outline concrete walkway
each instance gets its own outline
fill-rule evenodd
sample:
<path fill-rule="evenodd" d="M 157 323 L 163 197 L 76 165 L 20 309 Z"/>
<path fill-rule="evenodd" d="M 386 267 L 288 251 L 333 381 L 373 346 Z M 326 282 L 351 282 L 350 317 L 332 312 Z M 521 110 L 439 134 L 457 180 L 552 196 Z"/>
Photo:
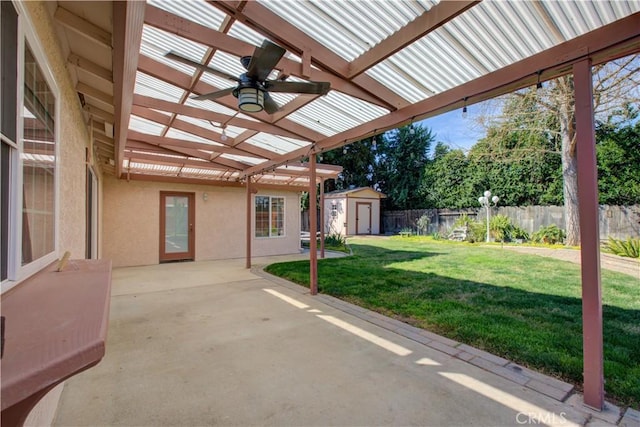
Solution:
<path fill-rule="evenodd" d="M 621 414 L 613 405 L 600 415 L 586 410 L 568 384 L 520 368 L 502 359 L 326 296 L 311 297 L 305 289 L 262 272 L 259 268 L 246 271 L 243 260 L 231 260 L 157 265 L 114 269 L 110 325 L 106 356 L 99 365 L 67 381 L 54 425 L 63 426 L 115 426 L 288 425 L 349 425 L 492 426 L 533 424 L 562 425 L 605 425 L 618 422 Z M 257 266 L 286 258 L 254 259 Z"/>

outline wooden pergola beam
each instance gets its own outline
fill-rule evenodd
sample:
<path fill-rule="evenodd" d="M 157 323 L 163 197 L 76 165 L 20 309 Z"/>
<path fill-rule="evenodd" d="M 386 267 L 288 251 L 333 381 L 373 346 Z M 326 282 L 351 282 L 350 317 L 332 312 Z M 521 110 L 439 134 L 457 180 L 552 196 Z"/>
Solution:
<path fill-rule="evenodd" d="M 145 2 L 134 2 L 114 1 L 113 6 L 113 52 L 114 101 L 115 113 L 114 135 L 116 143 L 116 177 L 121 175 L 128 128 L 131 111 L 139 55 L 141 43 L 145 9 Z"/>
<path fill-rule="evenodd" d="M 359 140 L 375 132 L 379 133 L 462 107 L 465 101 L 469 105 L 515 91 L 525 87 L 535 85 L 538 78 L 538 70 L 543 70 L 542 75 L 545 80 L 555 78 L 572 72 L 572 64 L 586 58 L 592 58 L 594 65 L 617 58 L 640 52 L 640 11 L 614 23 L 607 25 L 498 70 L 379 118 L 318 141 L 315 145 L 315 152 L 331 150 Z M 265 163 L 245 170 L 246 174 L 257 174 L 276 165 L 308 155 L 310 151 L 305 148 L 296 150 Z"/>
<path fill-rule="evenodd" d="M 56 21 L 65 27 L 86 38 L 107 48 L 112 48 L 111 43 L 112 35 L 107 31 L 93 24 L 92 23 L 62 7 L 58 6 L 55 12 L 54 17 Z M 114 26 L 114 34 L 115 32 L 115 24 Z"/>
<path fill-rule="evenodd" d="M 237 20 L 257 29 L 269 38 L 292 52 L 296 53 L 303 58 L 310 53 L 304 51 L 310 51 L 314 62 L 324 69 L 346 81 L 349 81 L 349 63 L 345 60 L 305 33 L 258 2 L 248 2 L 240 4 L 227 1 L 217 1 L 212 4 L 232 16 Z M 411 104 L 376 80 L 366 75 L 361 75 L 350 81 L 383 103 L 391 110 L 404 107 Z"/>
<path fill-rule="evenodd" d="M 190 40 L 239 57 L 252 55 L 256 46 L 221 32 L 178 17 L 152 5 L 147 5 L 147 10 L 145 20 L 147 24 Z M 311 67 L 310 75 L 305 76 L 301 64 L 283 57 L 275 68 L 284 70 L 282 74 L 319 81 L 328 81 L 332 88 L 371 103 L 387 108 L 393 109 L 394 104 L 386 101 L 338 75 Z M 213 6 L 220 7 L 219 2 L 212 2 Z M 232 14 L 230 18 L 237 18 Z"/>
<path fill-rule="evenodd" d="M 185 90 L 189 90 L 190 86 L 191 77 L 167 65 L 158 62 L 141 54 L 139 64 L 139 69 L 143 72 L 161 80 Z M 316 140 L 325 136 L 320 133 L 315 131 L 288 119 L 280 119 L 276 126 L 280 127 L 287 131 L 297 135 L 300 139 L 307 140 Z M 195 86 L 194 92 L 198 94 L 202 94 L 215 91 L 219 89 L 200 80 Z M 233 110 L 237 109 L 237 101 L 230 94 L 229 96 L 217 99 L 217 103 Z M 263 111 L 263 112 L 250 115 L 263 123 L 273 123 L 273 117 Z"/>
<path fill-rule="evenodd" d="M 194 107 L 137 94 L 133 98 L 133 104 L 136 105 L 163 111 L 194 117 L 219 123 L 221 128 L 224 123 L 224 125 L 240 127 L 245 129 L 298 139 L 310 141 L 302 137 L 281 127 L 276 126 L 269 123 L 259 122 L 228 115 L 200 108 Z"/>

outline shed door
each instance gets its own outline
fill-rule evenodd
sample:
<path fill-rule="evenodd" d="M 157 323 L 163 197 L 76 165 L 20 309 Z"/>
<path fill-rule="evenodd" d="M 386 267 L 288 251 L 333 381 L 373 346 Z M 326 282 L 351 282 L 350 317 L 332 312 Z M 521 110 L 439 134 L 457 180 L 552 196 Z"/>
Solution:
<path fill-rule="evenodd" d="M 371 234 L 371 216 L 372 218 L 371 209 L 371 203 L 356 202 L 356 234 Z"/>

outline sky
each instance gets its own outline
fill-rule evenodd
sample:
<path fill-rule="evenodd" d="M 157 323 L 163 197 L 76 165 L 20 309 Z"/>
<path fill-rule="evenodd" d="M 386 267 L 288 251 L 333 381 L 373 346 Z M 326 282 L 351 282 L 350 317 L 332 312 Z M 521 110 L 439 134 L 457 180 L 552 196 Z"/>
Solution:
<path fill-rule="evenodd" d="M 484 130 L 480 128 L 476 122 L 473 112 L 473 106 L 470 106 L 466 118 L 464 118 L 460 109 L 436 116 L 419 122 L 422 126 L 430 128 L 435 138 L 435 142 L 442 142 L 454 149 L 461 148 L 466 151 L 485 135 Z"/>

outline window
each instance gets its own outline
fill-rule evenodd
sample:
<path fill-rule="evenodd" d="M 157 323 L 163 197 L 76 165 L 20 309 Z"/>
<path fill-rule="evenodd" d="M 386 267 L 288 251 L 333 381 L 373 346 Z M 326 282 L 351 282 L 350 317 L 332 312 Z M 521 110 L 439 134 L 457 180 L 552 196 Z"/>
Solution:
<path fill-rule="evenodd" d="M 0 2 L 1 81 L 0 86 L 0 97 L 2 104 L 0 111 L 1 168 L 0 199 L 1 203 L 0 216 L 0 251 L 2 291 L 7 290 L 20 280 L 38 271 L 56 259 L 57 209 L 57 168 L 58 156 L 57 137 L 58 91 L 53 78 L 45 62 L 45 55 L 38 44 L 37 39 L 20 3 Z"/>
<path fill-rule="evenodd" d="M 21 155 L 23 173 L 22 256 L 22 265 L 28 264 L 54 251 L 55 247 L 55 167 L 56 163 L 55 136 L 55 98 L 40 69 L 29 47 L 25 46 L 24 68 L 23 123 L 23 151 Z"/>
<path fill-rule="evenodd" d="M 260 196 L 255 196 L 255 237 L 271 237 L 284 236 L 284 197 Z"/>
<path fill-rule="evenodd" d="M 0 96 L 2 103 L 0 110 L 0 138 L 1 142 L 0 163 L 0 281 L 7 280 L 9 272 L 9 234 L 10 200 L 11 188 L 10 184 L 13 180 L 13 173 L 15 166 L 15 157 L 17 146 L 17 129 L 16 100 L 17 88 L 18 16 L 11 2 L 0 2 L 0 40 L 2 44 L 0 56 Z"/>

